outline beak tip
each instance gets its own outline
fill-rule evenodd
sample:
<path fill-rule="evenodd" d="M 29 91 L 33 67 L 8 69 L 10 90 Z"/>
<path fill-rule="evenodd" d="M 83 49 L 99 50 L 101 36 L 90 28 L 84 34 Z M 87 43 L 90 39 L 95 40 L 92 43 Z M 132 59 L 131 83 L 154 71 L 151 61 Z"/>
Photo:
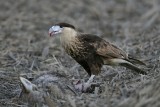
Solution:
<path fill-rule="evenodd" d="M 51 38 L 51 34 L 49 33 L 48 34 Z"/>
<path fill-rule="evenodd" d="M 48 34 L 51 38 L 54 32 L 52 28 L 50 28 L 48 32 Z"/>
<path fill-rule="evenodd" d="M 54 35 L 51 33 L 49 33 L 49 36 L 52 37 Z"/>

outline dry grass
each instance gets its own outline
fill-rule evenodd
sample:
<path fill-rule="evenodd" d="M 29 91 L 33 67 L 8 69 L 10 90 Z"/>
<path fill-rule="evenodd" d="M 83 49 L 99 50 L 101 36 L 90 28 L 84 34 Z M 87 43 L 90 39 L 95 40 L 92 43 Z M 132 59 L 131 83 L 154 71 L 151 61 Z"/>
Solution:
<path fill-rule="evenodd" d="M 118 107 L 116 106 L 125 107 L 131 106 L 133 107 L 152 106 L 156 107 L 160 106 L 159 101 L 159 92 L 160 86 L 159 82 L 160 76 L 159 77 L 160 67 L 160 29 L 160 2 L 157 0 L 112 0 L 92 1 L 80 0 L 82 1 L 68 0 L 26 0 L 2 0 L 0 4 L 0 81 L 1 85 L 0 90 L 0 107 L 29 107 L 29 102 L 22 98 L 19 98 L 21 91 L 19 76 L 22 76 L 30 80 L 38 86 L 38 91 L 42 93 L 41 97 L 45 97 L 45 102 L 51 107 L 50 105 L 61 106 L 67 106 L 78 107 L 82 106 L 91 107 Z M 74 24 L 81 31 L 96 34 L 107 40 L 111 41 L 129 53 L 145 61 L 148 67 L 144 68 L 148 74 L 147 76 L 133 74 L 130 70 L 119 67 L 112 67 L 104 66 L 100 75 L 96 77 L 95 81 L 100 83 L 100 87 L 96 89 L 93 93 L 76 93 L 71 83 L 73 78 L 82 79 L 88 79 L 87 73 L 71 58 L 65 53 L 59 44 L 59 38 L 50 39 L 48 35 L 48 28 L 58 22 L 68 22 Z M 47 105 L 47 104 L 40 101 L 33 102 L 37 104 L 43 103 L 39 106 Z M 58 77 L 58 84 L 54 78 Z"/>

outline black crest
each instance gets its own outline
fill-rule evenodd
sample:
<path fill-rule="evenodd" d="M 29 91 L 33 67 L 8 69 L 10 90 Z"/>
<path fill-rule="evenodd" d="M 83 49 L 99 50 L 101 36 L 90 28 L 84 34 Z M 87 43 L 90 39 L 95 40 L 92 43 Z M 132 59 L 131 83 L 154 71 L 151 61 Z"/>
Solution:
<path fill-rule="evenodd" d="M 72 25 L 67 23 L 59 23 L 55 25 L 59 25 L 61 27 L 69 27 L 73 29 L 74 29 L 76 28 Z"/>

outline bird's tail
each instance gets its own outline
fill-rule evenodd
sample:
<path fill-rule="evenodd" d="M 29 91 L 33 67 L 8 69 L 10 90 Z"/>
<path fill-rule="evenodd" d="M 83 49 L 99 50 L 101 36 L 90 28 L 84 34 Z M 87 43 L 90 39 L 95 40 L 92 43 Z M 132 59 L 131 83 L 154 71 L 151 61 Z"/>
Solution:
<path fill-rule="evenodd" d="M 145 66 L 147 65 L 143 62 L 137 59 L 130 56 L 127 57 L 129 58 L 124 60 L 128 60 L 126 61 L 130 62 L 134 64 L 145 65 Z"/>
<path fill-rule="evenodd" d="M 137 72 L 138 73 L 145 75 L 147 75 L 147 73 L 141 69 L 137 67 L 131 63 L 120 63 L 120 65 L 128 68 Z"/>
<path fill-rule="evenodd" d="M 136 59 L 133 59 L 132 57 L 131 61 L 128 57 L 128 59 L 113 59 L 111 60 L 112 64 L 116 64 L 115 65 L 117 64 L 128 68 L 137 72 L 138 73 L 145 75 L 148 74 L 146 72 L 134 65 L 135 64 L 139 64 L 144 65 L 144 63 Z"/>
<path fill-rule="evenodd" d="M 130 56 L 128 56 L 128 59 L 124 59 L 130 63 L 122 63 L 121 65 L 133 70 L 138 72 L 139 73 L 146 75 L 147 73 L 141 69 L 135 66 L 134 64 L 137 64 L 146 66 L 147 65 L 143 62 L 137 59 Z"/>

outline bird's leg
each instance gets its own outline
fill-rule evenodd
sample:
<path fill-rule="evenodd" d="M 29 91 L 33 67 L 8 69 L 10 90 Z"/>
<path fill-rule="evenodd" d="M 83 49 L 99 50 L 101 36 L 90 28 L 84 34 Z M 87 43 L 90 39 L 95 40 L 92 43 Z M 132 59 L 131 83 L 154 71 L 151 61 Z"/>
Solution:
<path fill-rule="evenodd" d="M 91 76 L 87 82 L 82 82 L 82 84 L 80 80 L 75 83 L 74 86 L 75 84 L 75 89 L 82 92 L 86 92 L 91 88 L 93 80 L 95 76 L 96 75 L 91 75 Z"/>

